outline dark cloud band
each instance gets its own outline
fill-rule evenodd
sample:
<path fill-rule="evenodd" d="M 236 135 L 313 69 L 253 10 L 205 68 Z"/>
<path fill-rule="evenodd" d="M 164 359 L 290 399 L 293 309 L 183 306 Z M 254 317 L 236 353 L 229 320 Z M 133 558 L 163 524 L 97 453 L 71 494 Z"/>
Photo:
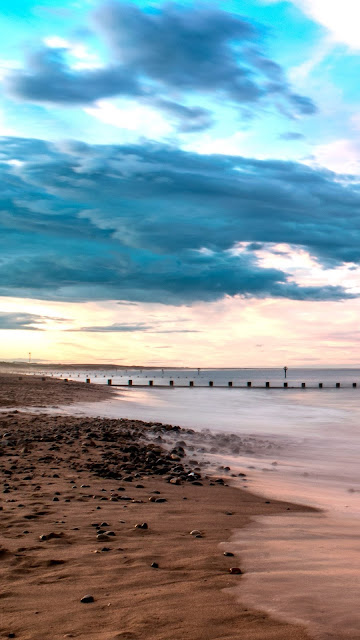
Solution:
<path fill-rule="evenodd" d="M 324 170 L 315 170 L 297 163 L 221 156 L 203 156 L 168 147 L 150 144 L 139 146 L 94 146 L 73 142 L 56 145 L 39 140 L 4 138 L 1 143 L 0 180 L 1 191 L 0 214 L 2 232 L 0 238 L 0 294 L 5 295 L 71 300 L 110 299 L 159 302 L 175 304 L 239 295 L 260 297 L 273 296 L 297 299 L 328 300 L 349 297 L 342 287 L 301 287 L 283 270 L 261 267 L 255 252 L 265 243 L 284 243 L 305 247 L 325 265 L 337 265 L 348 262 L 360 263 L 360 199 L 359 184 L 349 181 L 341 183 L 338 176 Z M 249 243 L 244 251 L 236 251 L 237 243 Z"/>

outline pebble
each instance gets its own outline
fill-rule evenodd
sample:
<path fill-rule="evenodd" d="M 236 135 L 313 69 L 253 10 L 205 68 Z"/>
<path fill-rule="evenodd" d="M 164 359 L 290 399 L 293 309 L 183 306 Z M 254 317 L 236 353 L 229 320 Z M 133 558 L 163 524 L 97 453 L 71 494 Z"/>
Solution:
<path fill-rule="evenodd" d="M 233 567 L 229 569 L 229 573 L 234 574 L 242 574 L 242 572 L 240 568 L 236 567 Z"/>
<path fill-rule="evenodd" d="M 223 555 L 225 556 L 232 557 L 234 556 L 234 553 L 225 551 Z"/>
<path fill-rule="evenodd" d="M 94 597 L 91 595 L 85 595 L 85 596 L 81 598 L 81 603 L 90 603 L 94 602 Z"/>
<path fill-rule="evenodd" d="M 148 529 L 148 526 L 146 522 L 143 523 L 134 525 L 136 526 L 135 527 L 135 528 L 144 529 Z"/>
<path fill-rule="evenodd" d="M 109 536 L 104 534 L 103 532 L 102 534 L 98 534 L 97 536 L 97 540 L 102 541 L 107 541 L 109 540 Z"/>
<path fill-rule="evenodd" d="M 159 566 L 157 562 L 153 562 L 151 565 L 152 568 L 158 568 Z"/>
<path fill-rule="evenodd" d="M 201 535 L 201 532 L 198 530 L 192 530 L 190 533 L 190 535 L 194 536 Z"/>

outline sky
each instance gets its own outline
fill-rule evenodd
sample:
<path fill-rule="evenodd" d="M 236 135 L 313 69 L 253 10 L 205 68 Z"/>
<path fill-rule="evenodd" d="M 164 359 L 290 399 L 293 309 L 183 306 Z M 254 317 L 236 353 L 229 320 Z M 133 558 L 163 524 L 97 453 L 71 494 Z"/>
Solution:
<path fill-rule="evenodd" d="M 38 362 L 92 362 L 131 365 L 223 367 L 272 366 L 360 366 L 360 86 L 358 82 L 360 47 L 358 0 L 239 0 L 166 2 L 138 0 L 2 0 L 0 11 L 0 225 L 0 360 L 32 360 Z"/>

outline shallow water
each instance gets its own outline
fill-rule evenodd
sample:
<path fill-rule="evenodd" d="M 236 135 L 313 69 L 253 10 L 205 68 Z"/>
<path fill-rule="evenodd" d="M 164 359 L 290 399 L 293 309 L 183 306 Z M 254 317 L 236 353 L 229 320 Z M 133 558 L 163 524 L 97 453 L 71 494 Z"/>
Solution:
<path fill-rule="evenodd" d="M 123 388 L 115 399 L 104 403 L 81 405 L 71 411 L 92 415 L 135 418 L 177 424 L 197 430 L 208 429 L 224 434 L 232 432 L 241 437 L 247 446 L 234 455 L 230 445 L 225 449 L 219 436 L 219 451 L 203 453 L 213 466 L 228 464 L 233 472 L 247 471 L 249 489 L 267 496 L 316 506 L 326 510 L 319 514 L 292 514 L 258 518 L 250 527 L 237 533 L 234 538 L 234 549 L 238 550 L 246 572 L 242 580 L 246 587 L 241 589 L 241 600 L 285 619 L 305 624 L 312 635 L 323 640 L 348 638 L 354 640 L 360 638 L 360 612 L 358 605 L 360 592 L 360 389 L 345 388 L 335 389 L 335 385 L 327 389 L 284 390 L 199 388 L 149 389 Z M 338 376 L 337 372 L 327 379 L 330 387 Z M 356 380 L 352 371 L 347 381 Z"/>

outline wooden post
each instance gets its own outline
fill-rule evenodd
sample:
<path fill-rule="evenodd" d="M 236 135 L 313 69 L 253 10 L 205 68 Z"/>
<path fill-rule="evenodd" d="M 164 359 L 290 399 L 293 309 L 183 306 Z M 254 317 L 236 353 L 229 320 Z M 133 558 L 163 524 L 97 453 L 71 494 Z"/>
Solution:
<path fill-rule="evenodd" d="M 213 381 L 209 381 L 209 387 L 213 387 Z"/>
<path fill-rule="evenodd" d="M 128 386 L 132 386 L 133 382 L 132 380 L 128 380 Z"/>
<path fill-rule="evenodd" d="M 352 385 L 353 388 L 356 388 L 357 387 L 357 383 L 355 381 Z"/>
<path fill-rule="evenodd" d="M 193 387 L 194 386 L 194 382 L 192 381 L 190 381 L 189 384 L 190 387 Z"/>
<path fill-rule="evenodd" d="M 91 382 L 90 378 L 87 378 L 86 381 L 86 383 L 90 383 Z"/>
<path fill-rule="evenodd" d="M 174 386 L 174 381 L 172 380 L 170 380 L 169 385 L 169 386 L 173 387 L 171 386 Z"/>
<path fill-rule="evenodd" d="M 288 383 L 286 382 L 283 383 L 284 388 L 288 388 Z"/>
<path fill-rule="evenodd" d="M 233 382 L 231 381 L 228 382 L 228 387 L 232 387 L 233 386 Z"/>
<path fill-rule="evenodd" d="M 301 383 L 301 388 L 305 388 L 306 387 L 306 383 L 302 382 L 304 383 Z"/>
<path fill-rule="evenodd" d="M 267 381 L 265 384 L 266 389 L 267 388 L 270 388 L 270 382 Z"/>
<path fill-rule="evenodd" d="M 340 384 L 338 381 L 336 384 L 336 388 L 340 388 Z"/>
<path fill-rule="evenodd" d="M 319 383 L 319 388 L 323 388 L 323 383 Z"/>
<path fill-rule="evenodd" d="M 107 383 L 110 387 L 112 384 L 112 379 L 108 379 L 107 382 Z"/>
<path fill-rule="evenodd" d="M 252 386 L 252 382 L 250 381 L 247 382 L 247 387 L 251 387 Z"/>
<path fill-rule="evenodd" d="M 150 385 L 148 386 L 153 386 L 153 380 L 149 380 L 148 384 Z"/>

